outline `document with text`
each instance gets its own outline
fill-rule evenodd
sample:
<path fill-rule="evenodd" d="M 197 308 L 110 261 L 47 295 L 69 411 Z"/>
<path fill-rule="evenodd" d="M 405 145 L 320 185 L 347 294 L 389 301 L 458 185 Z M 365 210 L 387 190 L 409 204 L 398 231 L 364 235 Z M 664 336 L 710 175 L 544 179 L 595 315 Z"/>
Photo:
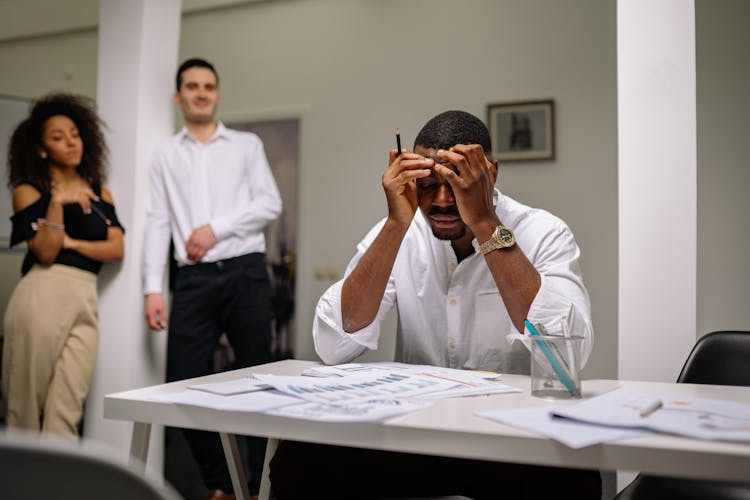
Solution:
<path fill-rule="evenodd" d="M 597 444 L 626 438 L 637 437 L 649 434 L 648 431 L 643 430 L 596 426 L 554 416 L 555 411 L 566 407 L 561 405 L 552 407 L 547 406 L 506 410 L 491 410 L 475 412 L 477 416 L 515 427 L 553 439 L 571 448 L 581 448 Z"/>
<path fill-rule="evenodd" d="M 709 399 L 658 397 L 629 389 L 619 388 L 574 405 L 565 406 L 554 411 L 556 416 L 590 424 L 628 428 L 640 428 L 656 432 L 681 435 L 702 439 L 750 443 L 750 404 Z M 658 408 L 646 416 L 642 416 L 644 409 L 652 406 L 656 399 L 659 403 Z"/>
<path fill-rule="evenodd" d="M 188 390 L 157 396 L 161 400 L 180 404 L 230 410 L 267 413 L 281 416 L 333 422 L 376 421 L 424 408 L 434 399 L 520 392 L 517 388 L 502 384 L 498 373 L 456 369 L 391 362 L 353 363 L 331 366 L 317 366 L 307 370 L 300 376 L 284 376 L 254 373 L 240 378 L 217 382 L 188 385 Z"/>

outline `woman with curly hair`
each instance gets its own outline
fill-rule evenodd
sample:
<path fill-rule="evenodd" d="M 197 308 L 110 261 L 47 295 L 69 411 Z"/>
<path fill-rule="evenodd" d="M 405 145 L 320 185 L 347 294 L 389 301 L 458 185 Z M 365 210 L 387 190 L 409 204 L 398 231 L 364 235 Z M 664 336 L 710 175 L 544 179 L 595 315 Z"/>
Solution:
<path fill-rule="evenodd" d="M 103 262 L 121 260 L 124 252 L 123 229 L 117 218 L 111 193 L 103 186 L 107 154 L 101 122 L 88 98 L 66 94 L 51 94 L 38 100 L 33 106 L 29 117 L 18 126 L 11 137 L 8 156 L 8 184 L 12 191 L 13 206 L 11 246 L 26 240 L 28 250 L 22 265 L 22 277 L 9 300 L 4 321 L 4 341 L 2 357 L 2 389 L 5 400 L 6 424 L 9 428 L 19 428 L 76 437 L 83 410 L 83 404 L 90 387 L 98 341 L 97 275 Z"/>

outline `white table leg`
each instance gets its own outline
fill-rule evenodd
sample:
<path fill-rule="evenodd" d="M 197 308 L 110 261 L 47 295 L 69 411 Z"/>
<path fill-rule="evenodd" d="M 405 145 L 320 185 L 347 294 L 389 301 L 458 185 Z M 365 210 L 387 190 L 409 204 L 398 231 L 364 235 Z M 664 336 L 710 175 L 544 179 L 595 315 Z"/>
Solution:
<path fill-rule="evenodd" d="M 249 500 L 250 497 L 244 468 L 239 451 L 235 434 L 219 433 L 223 447 L 236 497 L 239 500 Z"/>
<path fill-rule="evenodd" d="M 134 422 L 131 440 L 130 452 L 131 464 L 143 471 L 145 471 L 150 438 L 151 424 L 148 423 Z"/>
<path fill-rule="evenodd" d="M 278 445 L 278 439 L 268 438 L 267 441 L 266 450 L 263 467 L 259 495 L 259 500 L 269 500 L 270 496 L 270 487 L 269 464 L 271 459 L 275 453 Z"/>

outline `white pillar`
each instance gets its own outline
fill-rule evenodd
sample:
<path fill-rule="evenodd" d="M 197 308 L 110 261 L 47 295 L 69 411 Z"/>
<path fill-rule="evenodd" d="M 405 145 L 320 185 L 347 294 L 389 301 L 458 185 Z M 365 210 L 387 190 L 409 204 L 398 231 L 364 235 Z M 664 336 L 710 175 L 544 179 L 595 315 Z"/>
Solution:
<path fill-rule="evenodd" d="M 100 341 L 94 381 L 87 403 L 84 432 L 87 437 L 108 443 L 127 452 L 133 424 L 102 419 L 103 396 L 110 393 L 164 382 L 165 332 L 153 333 L 147 329 L 143 315 L 143 299 L 141 284 L 141 269 L 148 162 L 153 146 L 173 132 L 173 110 L 171 96 L 174 89 L 174 75 L 177 65 L 181 4 L 181 0 L 100 0 L 98 75 L 97 101 L 99 113 L 108 126 L 106 137 L 110 151 L 111 168 L 107 184 L 115 197 L 118 215 L 126 229 L 125 242 L 125 258 L 121 265 L 105 267 L 100 278 Z M 159 470 L 163 454 L 162 432 L 152 433 L 150 463 L 155 470 Z"/>
<path fill-rule="evenodd" d="M 618 349 L 620 379 L 674 381 L 696 338 L 696 316 L 697 214 L 695 32 L 695 10 L 693 0 L 620 0 L 617 5 L 618 73 L 619 292 Z"/>
<path fill-rule="evenodd" d="M 665 381 L 674 381 L 696 337 L 697 195 L 695 50 L 695 13 L 693 0 L 619 0 L 617 6 L 618 78 L 618 220 L 619 258 L 618 281 L 618 377 L 622 379 Z M 637 475 L 633 471 L 618 471 L 618 492 Z"/>

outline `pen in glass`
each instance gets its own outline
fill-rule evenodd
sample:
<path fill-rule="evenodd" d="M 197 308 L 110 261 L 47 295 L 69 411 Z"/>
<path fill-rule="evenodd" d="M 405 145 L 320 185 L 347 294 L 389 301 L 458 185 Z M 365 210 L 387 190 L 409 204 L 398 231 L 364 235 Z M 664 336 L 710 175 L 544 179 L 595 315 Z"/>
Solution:
<path fill-rule="evenodd" d="M 96 206 L 93 203 L 89 205 L 91 209 L 107 226 L 111 226 L 111 220 Z"/>
<path fill-rule="evenodd" d="M 552 351 L 547 343 L 543 339 L 538 339 L 538 345 L 547 359 L 560 380 L 573 397 L 576 397 L 580 395 L 576 386 L 564 367 L 560 363 L 559 359 Z M 541 337 L 541 335 L 531 322 L 527 318 L 524 322 L 532 337 Z"/>
<path fill-rule="evenodd" d="M 397 154 L 397 156 L 401 154 L 402 150 L 401 149 L 401 145 L 400 132 L 398 128 L 396 130 Z"/>
<path fill-rule="evenodd" d="M 643 409 L 640 413 L 640 417 L 646 417 L 650 415 L 663 406 L 663 402 L 661 400 L 657 400 Z"/>

